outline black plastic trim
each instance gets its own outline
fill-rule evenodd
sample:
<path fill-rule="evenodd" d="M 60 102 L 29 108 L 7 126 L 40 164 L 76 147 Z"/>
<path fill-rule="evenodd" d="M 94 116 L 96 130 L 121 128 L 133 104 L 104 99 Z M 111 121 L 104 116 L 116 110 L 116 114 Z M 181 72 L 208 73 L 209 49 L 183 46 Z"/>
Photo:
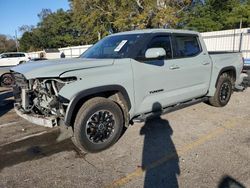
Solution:
<path fill-rule="evenodd" d="M 64 118 L 65 125 L 70 126 L 70 123 L 72 118 L 74 114 L 73 114 L 75 107 L 79 101 L 85 97 L 95 94 L 101 93 L 104 92 L 113 91 L 117 91 L 121 92 L 123 96 L 126 101 L 128 106 L 128 110 L 132 109 L 131 108 L 131 104 L 128 93 L 127 92 L 125 88 L 119 85 L 105 85 L 107 86 L 102 86 L 89 89 L 81 91 L 75 95 L 68 105 L 67 110 L 65 116 L 65 120 Z"/>
<path fill-rule="evenodd" d="M 199 103 L 204 102 L 208 100 L 208 97 L 200 97 L 202 98 L 198 98 L 184 102 L 181 103 L 177 105 L 170 106 L 163 108 L 158 111 L 154 112 L 152 111 L 148 113 L 142 114 L 132 119 L 133 122 L 142 122 L 146 121 L 146 120 L 151 118 L 160 116 L 164 114 L 170 113 L 176 111 Z"/>
<path fill-rule="evenodd" d="M 234 53 L 241 53 L 238 51 L 208 51 L 208 54 L 211 55 L 223 54 Z"/>
<path fill-rule="evenodd" d="M 234 71 L 234 72 L 236 76 L 236 71 L 235 67 L 231 66 L 227 66 L 229 67 L 225 67 L 221 69 L 218 75 L 215 86 L 216 88 L 217 86 L 220 75 L 224 72 L 229 71 Z"/>

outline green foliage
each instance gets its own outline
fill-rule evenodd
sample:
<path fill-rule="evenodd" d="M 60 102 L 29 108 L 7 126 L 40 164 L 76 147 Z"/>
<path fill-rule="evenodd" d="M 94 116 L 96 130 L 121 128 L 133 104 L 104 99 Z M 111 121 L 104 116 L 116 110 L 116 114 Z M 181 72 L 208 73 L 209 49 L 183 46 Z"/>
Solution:
<path fill-rule="evenodd" d="M 70 11 L 57 10 L 55 13 L 48 9 L 43 9 L 39 15 L 40 21 L 36 27 L 32 27 L 24 26 L 20 28 L 24 32 L 20 42 L 21 50 L 28 51 L 38 50 L 46 48 L 54 48 L 63 47 L 71 45 L 80 45 L 94 43 L 99 39 L 113 32 L 125 31 L 134 29 L 157 28 L 167 27 L 168 28 L 184 28 L 196 30 L 201 32 L 228 29 L 238 28 L 242 19 L 242 27 L 248 27 L 250 24 L 250 0 L 197 0 L 193 1 L 189 0 L 102 0 L 69 0 L 70 6 Z"/>
<path fill-rule="evenodd" d="M 101 37 L 108 35 L 110 31 L 116 32 L 125 31 L 133 29 L 137 29 L 154 28 L 162 27 L 166 26 L 170 28 L 174 28 L 178 25 L 180 18 L 180 13 L 184 11 L 186 7 L 187 7 L 191 4 L 191 0 L 176 0 L 172 1 L 160 0 L 113 0 L 106 1 L 100 0 L 71 0 L 70 5 L 73 16 L 73 21 L 75 24 L 74 26 L 77 31 L 81 37 L 79 37 L 78 42 L 88 43 L 92 43 L 98 41 L 98 35 L 101 35 Z"/>
<path fill-rule="evenodd" d="M 41 18 L 41 20 L 38 24 L 36 28 L 32 28 L 32 29 L 24 32 L 22 37 L 20 40 L 20 49 L 23 51 L 28 51 L 39 50 L 47 48 L 55 48 L 64 47 L 68 45 L 74 45 L 78 43 L 75 40 L 75 38 L 74 29 L 72 28 L 73 22 L 71 18 L 72 17 L 71 13 L 63 11 L 62 9 L 61 9 L 56 12 L 52 13 L 49 12 L 51 11 L 46 10 L 46 12 L 39 14 Z"/>
<path fill-rule="evenodd" d="M 15 40 L 4 35 L 0 34 L 0 53 L 7 52 L 15 52 L 16 50 L 16 42 Z"/>
<path fill-rule="evenodd" d="M 200 1 L 196 1 L 186 14 L 186 17 L 183 18 L 184 28 L 191 28 L 197 30 L 201 32 L 210 31 L 239 28 L 242 20 L 242 27 L 250 27 L 250 6 L 249 1 L 235 0 L 208 0 L 204 2 L 204 4 Z"/>

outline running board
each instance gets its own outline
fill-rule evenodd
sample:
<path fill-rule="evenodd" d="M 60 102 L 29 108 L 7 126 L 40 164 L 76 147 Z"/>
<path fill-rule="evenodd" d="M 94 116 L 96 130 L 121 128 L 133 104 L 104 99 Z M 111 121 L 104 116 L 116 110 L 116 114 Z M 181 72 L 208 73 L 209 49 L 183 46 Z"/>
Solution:
<path fill-rule="evenodd" d="M 202 97 L 204 98 L 199 98 L 184 102 L 176 104 L 176 105 L 171 106 L 164 108 L 160 111 L 146 113 L 138 116 L 131 120 L 134 122 L 145 122 L 146 120 L 151 118 L 160 116 L 164 114 L 176 111 L 190 106 L 193 105 L 203 102 L 208 101 L 208 97 Z"/>

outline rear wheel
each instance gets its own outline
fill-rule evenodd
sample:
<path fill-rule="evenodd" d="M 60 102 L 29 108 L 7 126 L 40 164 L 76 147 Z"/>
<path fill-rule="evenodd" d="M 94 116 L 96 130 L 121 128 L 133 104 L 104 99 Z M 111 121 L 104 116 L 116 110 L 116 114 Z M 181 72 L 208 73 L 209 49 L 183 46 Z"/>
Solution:
<path fill-rule="evenodd" d="M 114 102 L 106 98 L 96 97 L 84 103 L 77 114 L 74 126 L 74 134 L 73 141 L 77 147 L 81 150 L 85 152 L 98 152 L 102 150 L 106 149 L 114 144 L 119 138 L 122 132 L 124 124 L 122 111 L 118 105 Z"/>
<path fill-rule="evenodd" d="M 210 97 L 209 102 L 212 106 L 218 107 L 222 107 L 226 105 L 229 101 L 231 97 L 233 90 L 232 84 L 232 80 L 230 76 L 226 73 L 223 73 L 219 78 L 216 89 L 216 91 L 213 97 Z"/>
<path fill-rule="evenodd" d="M 13 85 L 14 84 L 14 80 L 11 74 L 10 73 L 6 73 L 2 75 L 0 79 L 0 85 L 4 87 L 9 87 Z"/>

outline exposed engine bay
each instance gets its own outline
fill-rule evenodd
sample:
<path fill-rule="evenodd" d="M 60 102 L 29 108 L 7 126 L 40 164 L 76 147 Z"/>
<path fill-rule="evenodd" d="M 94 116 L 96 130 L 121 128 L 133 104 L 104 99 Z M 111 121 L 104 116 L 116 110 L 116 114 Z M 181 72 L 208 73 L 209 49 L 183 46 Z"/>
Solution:
<path fill-rule="evenodd" d="M 70 101 L 64 100 L 60 97 L 58 93 L 64 85 L 76 80 L 76 78 L 45 78 L 41 79 L 37 78 L 37 79 L 26 80 L 24 76 L 18 73 L 13 73 L 15 78 L 14 95 L 16 101 L 15 106 L 21 111 L 26 114 L 33 114 L 40 115 L 45 117 L 49 117 L 53 116 L 55 118 L 61 119 L 64 117 L 68 103 Z"/>

